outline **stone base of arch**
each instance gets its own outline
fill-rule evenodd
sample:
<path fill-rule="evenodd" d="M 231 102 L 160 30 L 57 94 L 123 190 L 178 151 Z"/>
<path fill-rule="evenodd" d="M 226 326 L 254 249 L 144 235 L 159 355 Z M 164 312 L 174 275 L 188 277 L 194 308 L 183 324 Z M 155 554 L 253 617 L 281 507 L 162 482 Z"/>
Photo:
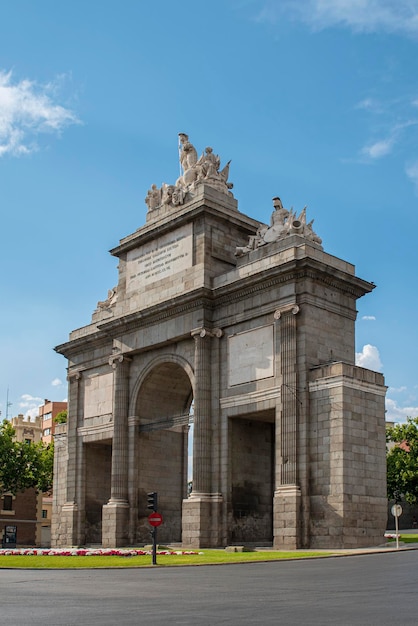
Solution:
<path fill-rule="evenodd" d="M 192 494 L 188 499 L 183 500 L 182 511 L 182 547 L 186 549 L 209 548 L 215 548 L 224 545 L 225 542 L 222 536 L 221 525 L 221 513 L 223 502 L 223 497 L 219 494 Z"/>
<path fill-rule="evenodd" d="M 122 547 L 129 544 L 129 504 L 125 501 L 109 501 L 102 509 L 102 548 Z"/>
<path fill-rule="evenodd" d="M 273 545 L 275 549 L 282 550 L 293 550 L 301 548 L 301 489 L 296 485 L 283 485 L 276 490 L 274 494 L 273 505 L 273 526 L 274 540 Z"/>
<path fill-rule="evenodd" d="M 53 519 L 55 524 L 54 531 L 54 535 L 56 538 L 55 547 L 73 546 L 78 545 L 78 518 L 79 510 L 77 504 L 73 502 L 67 502 L 62 506 L 59 517 L 56 515 Z"/>

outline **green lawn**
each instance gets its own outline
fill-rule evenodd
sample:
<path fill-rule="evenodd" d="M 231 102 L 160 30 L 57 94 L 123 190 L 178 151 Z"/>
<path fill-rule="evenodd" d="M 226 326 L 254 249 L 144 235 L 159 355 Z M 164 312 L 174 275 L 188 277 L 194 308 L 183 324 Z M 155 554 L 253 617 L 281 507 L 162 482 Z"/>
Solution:
<path fill-rule="evenodd" d="M 104 568 L 143 567 L 152 565 L 152 557 L 148 555 L 140 556 L 44 556 L 33 555 L 0 556 L 0 568 L 57 569 L 90 568 Z M 292 558 L 311 558 L 322 556 L 331 555 L 333 552 L 304 552 L 300 551 L 294 552 L 269 551 L 263 552 L 227 552 L 223 550 L 205 550 L 195 555 L 157 555 L 157 566 L 207 565 L 211 564 L 238 563 L 279 560 Z"/>

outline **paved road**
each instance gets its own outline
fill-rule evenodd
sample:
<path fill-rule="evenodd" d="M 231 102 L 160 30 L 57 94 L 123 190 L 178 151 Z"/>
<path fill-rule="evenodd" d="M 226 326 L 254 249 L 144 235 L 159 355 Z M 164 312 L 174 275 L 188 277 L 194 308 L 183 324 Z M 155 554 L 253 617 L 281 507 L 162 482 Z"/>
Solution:
<path fill-rule="evenodd" d="M 302 561 L 178 568 L 58 571 L 20 570 L 0 570 L 0 626 L 82 626 L 193 625 L 197 626 L 263 624 L 337 626 L 405 626 L 417 624 L 418 593 L 418 551 L 395 552 Z"/>

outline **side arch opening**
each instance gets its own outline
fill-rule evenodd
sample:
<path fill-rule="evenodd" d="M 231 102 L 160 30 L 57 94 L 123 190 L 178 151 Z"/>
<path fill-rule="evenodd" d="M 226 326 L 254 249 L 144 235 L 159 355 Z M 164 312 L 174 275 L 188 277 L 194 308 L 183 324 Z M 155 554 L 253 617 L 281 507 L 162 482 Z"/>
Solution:
<path fill-rule="evenodd" d="M 147 519 L 150 512 L 147 508 L 147 492 L 158 492 L 158 509 L 163 517 L 163 523 L 158 529 L 158 543 L 181 543 L 181 532 L 182 500 L 188 497 L 189 459 L 192 453 L 189 444 L 189 432 L 193 399 L 193 390 L 189 375 L 181 364 L 169 361 L 157 364 L 145 374 L 136 399 L 135 412 L 139 419 L 135 445 L 136 453 L 136 476 L 138 512 L 137 543 L 150 543 L 150 528 Z"/>

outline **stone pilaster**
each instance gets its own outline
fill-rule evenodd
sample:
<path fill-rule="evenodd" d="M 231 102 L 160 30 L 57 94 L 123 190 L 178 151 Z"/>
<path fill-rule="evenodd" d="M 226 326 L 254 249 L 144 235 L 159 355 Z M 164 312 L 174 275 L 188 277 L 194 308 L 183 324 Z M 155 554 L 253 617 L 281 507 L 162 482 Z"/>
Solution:
<path fill-rule="evenodd" d="M 69 391 L 69 395 L 67 419 L 67 446 L 68 454 L 67 458 L 66 495 L 66 500 L 61 509 L 60 515 L 61 519 L 61 528 L 65 531 L 61 533 L 61 543 L 70 546 L 77 546 L 80 540 L 79 523 L 79 504 L 76 498 L 80 495 L 78 492 L 78 482 L 80 478 L 78 475 L 80 444 L 78 441 L 77 430 L 79 425 L 81 406 L 81 394 L 82 374 L 78 371 L 68 373 Z"/>
<path fill-rule="evenodd" d="M 190 332 L 195 341 L 195 368 L 194 423 L 193 452 L 193 488 L 190 497 L 183 502 L 182 525 L 182 539 L 184 547 L 209 547 L 218 545 L 217 531 L 213 528 L 219 529 L 219 515 L 222 498 L 219 493 L 213 493 L 212 470 L 212 352 L 211 338 L 220 339 L 223 333 L 220 329 L 213 329 L 198 328 Z"/>
<path fill-rule="evenodd" d="M 51 547 L 64 547 L 68 545 L 67 532 L 67 522 L 66 518 L 62 516 L 62 509 L 66 501 L 66 475 L 68 454 L 67 453 L 67 424 L 60 424 L 56 426 L 54 437 L 54 482 L 52 511 L 51 528 Z"/>
<path fill-rule="evenodd" d="M 297 387 L 298 383 L 297 366 L 296 316 L 299 311 L 299 306 L 292 304 L 276 311 L 274 317 L 277 321 L 278 330 L 280 338 L 281 390 L 280 401 L 276 415 L 276 456 L 273 530 L 275 548 L 299 548 L 301 541 L 300 531 L 301 499 L 301 492 L 298 482 L 297 468 L 298 464 L 298 400 Z"/>
<path fill-rule="evenodd" d="M 128 420 L 128 453 L 129 459 L 128 468 L 128 489 L 129 511 L 129 544 L 134 545 L 137 540 L 138 500 L 137 501 L 138 479 L 138 457 L 139 439 L 138 435 L 139 417 L 135 416 L 130 416 Z"/>
<path fill-rule="evenodd" d="M 102 531 L 102 541 L 103 547 L 113 547 L 127 545 L 129 538 L 129 522 L 128 485 L 128 422 L 129 400 L 129 379 L 130 359 L 123 355 L 115 355 L 110 358 L 109 363 L 114 371 L 113 400 L 113 433 L 111 479 L 111 496 L 109 501 L 103 508 Z"/>
<path fill-rule="evenodd" d="M 198 495 L 209 494 L 211 490 L 211 433 L 212 429 L 211 382 L 211 346 L 210 339 L 214 337 L 220 338 L 223 334 L 220 329 L 209 330 L 202 328 L 191 331 L 195 341 L 195 382 L 193 460 L 193 494 Z"/>
<path fill-rule="evenodd" d="M 183 478 L 182 483 L 184 486 L 184 490 L 182 495 L 182 499 L 186 499 L 188 496 L 188 442 L 190 426 L 189 424 L 182 426 L 183 446 Z"/>

